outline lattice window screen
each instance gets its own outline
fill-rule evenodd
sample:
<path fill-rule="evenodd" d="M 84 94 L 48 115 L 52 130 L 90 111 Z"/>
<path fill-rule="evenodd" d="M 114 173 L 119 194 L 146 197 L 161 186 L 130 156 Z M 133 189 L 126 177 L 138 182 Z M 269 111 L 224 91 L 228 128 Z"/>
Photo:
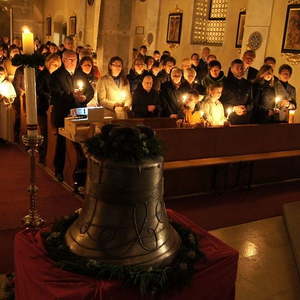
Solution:
<path fill-rule="evenodd" d="M 191 44 L 197 44 L 210 45 L 221 46 L 223 43 L 225 27 L 227 11 L 228 4 L 228 0 L 194 0 L 194 7 L 192 28 L 191 37 Z"/>

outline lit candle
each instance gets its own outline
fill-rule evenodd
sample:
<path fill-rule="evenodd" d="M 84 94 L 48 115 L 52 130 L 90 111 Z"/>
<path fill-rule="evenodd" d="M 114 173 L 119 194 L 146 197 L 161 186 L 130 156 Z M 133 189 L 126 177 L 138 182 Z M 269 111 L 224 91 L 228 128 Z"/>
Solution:
<path fill-rule="evenodd" d="M 30 67 L 24 66 L 24 82 L 25 86 L 26 104 L 26 116 L 27 126 L 31 126 L 34 125 L 33 128 L 38 125 L 37 118 L 37 113 L 36 92 L 35 69 Z M 30 32 L 28 28 L 24 28 L 22 35 L 23 49 L 23 53 L 30 55 L 34 53 L 34 48 L 33 33 Z M 29 136 L 33 136 L 37 135 L 37 129 L 32 129 L 27 131 Z"/>
<path fill-rule="evenodd" d="M 84 90 L 83 89 L 84 84 L 82 80 L 78 80 L 77 82 L 78 90 L 80 91 Z"/>
<path fill-rule="evenodd" d="M 188 97 L 187 95 L 183 95 L 182 98 L 183 103 L 185 103 Z"/>
<path fill-rule="evenodd" d="M 289 115 L 288 122 L 289 124 L 293 124 L 294 123 L 295 115 L 295 110 L 289 110 Z"/>
<path fill-rule="evenodd" d="M 126 97 L 126 95 L 127 95 L 125 91 L 120 91 L 120 95 L 119 93 L 120 97 L 121 102 L 122 101 L 125 101 Z"/>
<path fill-rule="evenodd" d="M 203 118 L 204 114 L 204 112 L 200 110 L 199 113 L 201 118 Z"/>
<path fill-rule="evenodd" d="M 233 108 L 231 107 L 230 106 L 227 110 L 227 119 L 229 119 L 230 115 L 233 111 Z"/>
<path fill-rule="evenodd" d="M 281 100 L 281 97 L 280 96 L 276 96 L 275 99 L 275 108 L 276 108 Z"/>
<path fill-rule="evenodd" d="M 25 54 L 29 54 L 29 55 L 34 53 L 34 43 L 33 34 L 28 28 L 24 27 L 22 35 L 23 53 Z"/>
<path fill-rule="evenodd" d="M 7 86 L 5 85 L 1 85 L 0 88 L 0 95 L 6 97 L 7 97 L 8 91 L 7 90 Z"/>

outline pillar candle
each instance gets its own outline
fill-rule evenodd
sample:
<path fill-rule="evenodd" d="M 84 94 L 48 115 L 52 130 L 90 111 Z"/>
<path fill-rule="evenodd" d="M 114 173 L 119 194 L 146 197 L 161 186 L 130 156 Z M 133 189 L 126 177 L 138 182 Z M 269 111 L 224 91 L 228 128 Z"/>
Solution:
<path fill-rule="evenodd" d="M 289 110 L 289 112 L 288 123 L 293 124 L 295 121 L 295 110 Z"/>
<path fill-rule="evenodd" d="M 26 94 L 26 117 L 27 125 L 36 125 L 38 124 L 37 119 L 37 112 L 36 91 L 35 70 L 36 69 L 28 67 L 25 67 L 24 70 L 25 96 Z M 38 131 L 34 130 L 28 130 L 28 135 L 36 135 Z"/>
<path fill-rule="evenodd" d="M 33 33 L 28 30 L 30 29 L 25 28 L 23 31 L 22 35 L 23 53 L 26 54 L 33 54 L 34 52 L 34 46 Z"/>

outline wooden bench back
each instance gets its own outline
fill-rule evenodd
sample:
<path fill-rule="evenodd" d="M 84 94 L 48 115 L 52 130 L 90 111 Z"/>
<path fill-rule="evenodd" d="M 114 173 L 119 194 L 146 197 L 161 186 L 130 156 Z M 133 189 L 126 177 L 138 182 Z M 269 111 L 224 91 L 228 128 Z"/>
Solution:
<path fill-rule="evenodd" d="M 163 141 L 165 150 L 165 161 L 187 160 L 200 158 L 217 157 L 233 155 L 240 155 L 292 150 L 300 149 L 300 124 L 267 124 L 265 125 L 245 125 L 235 126 L 228 128 L 207 128 L 187 129 L 183 128 L 165 129 L 156 129 L 157 136 Z"/>
<path fill-rule="evenodd" d="M 116 120 L 112 120 L 111 123 L 115 124 L 119 124 L 127 126 L 131 126 L 142 125 L 147 126 L 154 129 L 159 128 L 176 128 L 176 119 L 164 118 L 135 118 L 131 119 L 126 119 L 122 120 L 120 119 Z"/>

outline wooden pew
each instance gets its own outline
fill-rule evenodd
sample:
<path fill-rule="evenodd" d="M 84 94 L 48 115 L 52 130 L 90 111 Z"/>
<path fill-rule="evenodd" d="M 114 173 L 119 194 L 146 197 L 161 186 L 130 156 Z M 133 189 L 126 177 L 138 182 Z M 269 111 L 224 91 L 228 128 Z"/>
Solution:
<path fill-rule="evenodd" d="M 234 126 L 227 128 L 198 128 L 194 129 L 184 128 L 176 128 L 175 120 L 161 119 L 132 119 L 115 121 L 111 123 L 120 123 L 126 125 L 144 124 L 154 128 L 158 136 L 164 143 L 166 151 L 164 155 L 165 159 L 165 194 L 166 198 L 181 197 L 188 194 L 208 193 L 212 191 L 212 182 L 215 182 L 215 189 L 223 189 L 226 184 L 230 187 L 237 185 L 247 185 L 253 170 L 253 178 L 250 183 L 257 184 L 271 182 L 300 177 L 300 138 L 300 124 L 278 124 Z M 65 181 L 69 186 L 73 187 L 73 174 L 78 156 L 73 142 L 67 139 L 67 151 L 64 175 Z M 53 158 L 55 146 L 55 136 L 52 141 L 49 132 L 49 142 L 47 164 L 53 172 Z M 216 166 L 225 166 L 224 168 Z"/>
<path fill-rule="evenodd" d="M 256 125 L 234 126 L 230 128 L 168 129 L 156 129 L 157 134 L 165 144 L 166 151 L 164 164 L 166 183 L 166 196 L 171 198 L 177 196 L 185 194 L 197 194 L 201 190 L 207 192 L 211 191 L 211 187 L 218 185 L 225 179 L 225 186 L 228 180 L 231 186 L 238 184 L 242 181 L 242 184 L 251 184 L 253 179 L 255 183 L 260 183 L 287 179 L 296 177 L 300 177 L 300 172 L 296 166 L 300 166 L 298 156 L 300 156 L 300 140 L 298 137 L 300 133 L 300 124 L 270 124 L 266 125 Z M 216 183 L 216 165 L 225 165 L 223 177 L 229 177 L 223 179 Z M 249 167 L 246 173 L 243 167 L 245 166 Z M 251 174 L 255 166 L 255 174 Z M 281 174 L 277 174 L 279 166 Z M 201 187 L 197 191 L 197 185 Z"/>

